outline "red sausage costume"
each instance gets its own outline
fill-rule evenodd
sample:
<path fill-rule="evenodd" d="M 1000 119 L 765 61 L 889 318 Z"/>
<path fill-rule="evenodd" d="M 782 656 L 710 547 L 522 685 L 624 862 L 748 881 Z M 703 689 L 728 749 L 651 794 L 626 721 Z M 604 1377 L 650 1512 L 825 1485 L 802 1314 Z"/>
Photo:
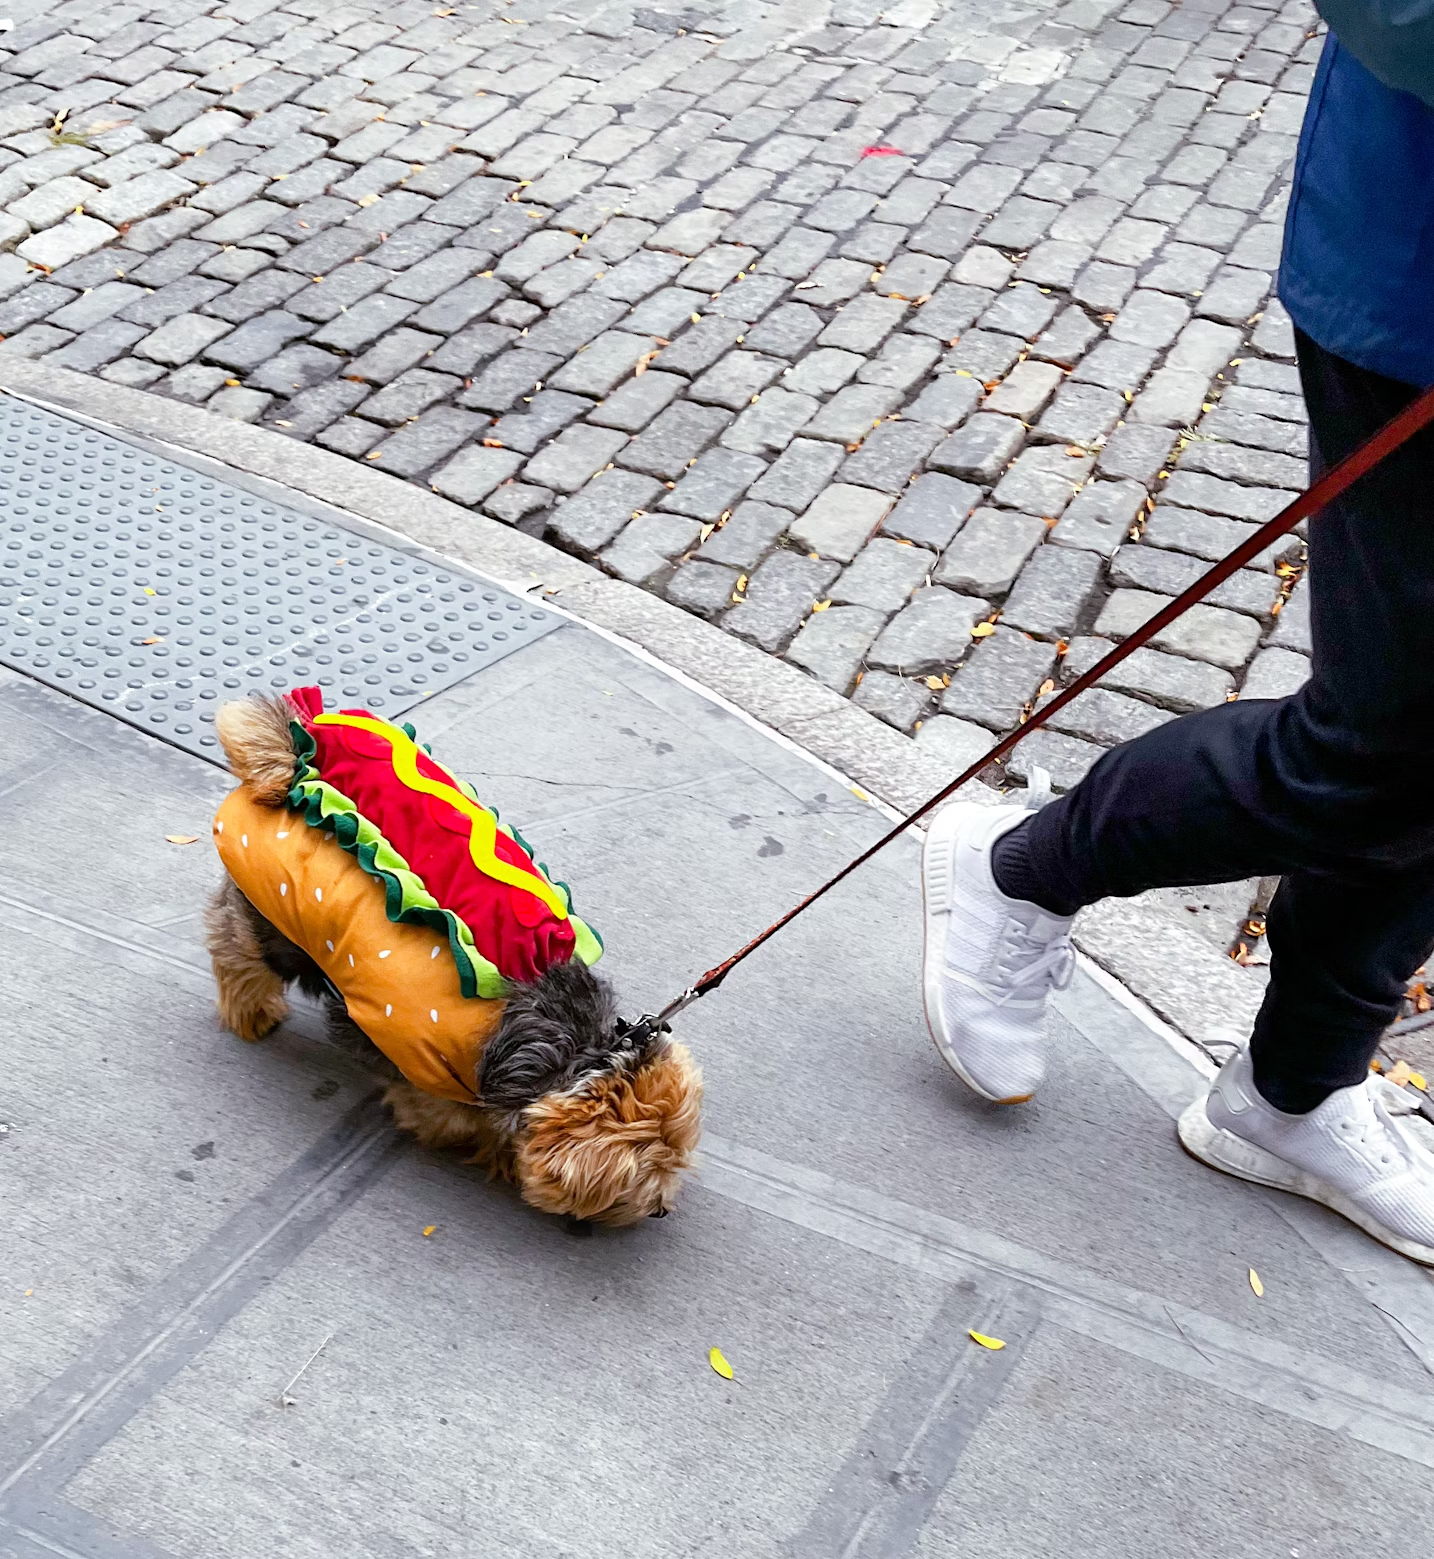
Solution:
<path fill-rule="evenodd" d="M 441 1097 L 476 1104 L 477 1063 L 484 1043 L 496 1031 L 510 982 L 532 982 L 553 965 L 575 957 L 591 965 L 602 953 L 600 938 L 572 913 L 567 885 L 552 881 L 519 836 L 479 803 L 474 792 L 416 744 L 412 728 L 393 726 L 360 709 L 325 714 L 317 687 L 290 692 L 300 718 L 291 725 L 297 763 L 287 809 L 260 806 L 241 787 L 227 796 L 215 815 L 214 838 L 225 868 L 255 909 L 313 958 L 345 1000 L 349 1015 L 415 1086 Z"/>

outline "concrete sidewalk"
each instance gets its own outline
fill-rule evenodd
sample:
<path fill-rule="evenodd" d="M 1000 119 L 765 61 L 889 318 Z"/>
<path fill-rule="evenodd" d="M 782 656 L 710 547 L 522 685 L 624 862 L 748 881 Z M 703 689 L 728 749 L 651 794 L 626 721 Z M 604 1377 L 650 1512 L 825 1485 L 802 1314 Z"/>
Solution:
<path fill-rule="evenodd" d="M 204 837 L 227 778 L 214 764 L 18 672 L 0 671 L 0 916 L 5 928 L 0 1157 L 0 1554 L 12 1559 L 562 1556 L 853 1556 L 1424 1556 L 1434 1503 L 1434 1282 L 1321 1210 L 1216 1177 L 1178 1152 L 1170 1119 L 1201 1081 L 1141 1011 L 1086 969 L 1060 1003 L 1053 1079 L 1035 1106 L 999 1111 L 965 1093 L 935 1055 L 920 1019 L 916 841 L 902 840 L 681 1019 L 709 1081 L 704 1164 L 671 1220 L 578 1241 L 466 1167 L 412 1150 L 373 1104 L 373 1078 L 303 1015 L 254 1048 L 217 1027 L 197 914 L 218 870 Z M 627 1012 L 663 1001 L 877 835 L 885 818 L 830 772 L 587 627 L 567 623 L 421 701 L 419 735 L 524 830 L 602 932 Z M 706 1362 L 715 1344 L 736 1369 L 727 1383 Z M 972 1344 L 970 1328 L 1007 1341 L 999 1353 Z"/>

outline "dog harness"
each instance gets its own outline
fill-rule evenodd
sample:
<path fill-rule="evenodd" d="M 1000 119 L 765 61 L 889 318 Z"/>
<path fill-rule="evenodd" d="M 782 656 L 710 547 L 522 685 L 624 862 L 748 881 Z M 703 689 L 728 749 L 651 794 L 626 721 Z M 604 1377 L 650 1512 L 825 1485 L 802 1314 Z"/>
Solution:
<path fill-rule="evenodd" d="M 225 798 L 214 819 L 214 840 L 226 870 L 257 911 L 312 958 L 343 999 L 350 1017 L 416 1087 L 440 1097 L 477 1104 L 477 1066 L 483 1045 L 496 1032 L 511 985 L 536 981 L 549 967 L 575 957 L 591 965 L 602 953 L 597 934 L 573 914 L 567 885 L 552 880 L 519 836 L 416 742 L 413 728 L 390 725 L 362 709 L 324 713 L 318 688 L 300 688 L 288 695 L 300 716 L 291 726 L 296 772 L 285 809 L 257 804 L 242 785 Z"/>

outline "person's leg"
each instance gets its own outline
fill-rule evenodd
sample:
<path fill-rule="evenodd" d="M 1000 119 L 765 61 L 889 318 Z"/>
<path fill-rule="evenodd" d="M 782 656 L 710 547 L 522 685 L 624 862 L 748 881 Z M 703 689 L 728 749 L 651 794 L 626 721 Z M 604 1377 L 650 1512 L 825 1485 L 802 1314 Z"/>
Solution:
<path fill-rule="evenodd" d="M 1434 641 L 1434 433 L 1425 432 L 1311 521 L 1309 583 L 1314 651 L 1310 683 L 1291 699 L 1230 704 L 1178 720 L 1106 755 L 1080 785 L 999 841 L 991 859 L 994 880 L 1005 893 L 1063 915 L 1106 896 L 1125 896 L 1150 888 L 1280 874 L 1286 878 L 1271 918 L 1273 976 L 1252 1045 L 1260 1087 L 1304 1110 L 1363 1071 L 1408 979 L 1434 941 L 1434 898 L 1408 870 L 1434 861 L 1434 809 L 1428 801 L 1428 767 L 1434 747 L 1422 710 Z M 1341 362 L 1302 336 L 1299 347 L 1317 470 L 1342 458 L 1399 410 L 1416 391 Z"/>

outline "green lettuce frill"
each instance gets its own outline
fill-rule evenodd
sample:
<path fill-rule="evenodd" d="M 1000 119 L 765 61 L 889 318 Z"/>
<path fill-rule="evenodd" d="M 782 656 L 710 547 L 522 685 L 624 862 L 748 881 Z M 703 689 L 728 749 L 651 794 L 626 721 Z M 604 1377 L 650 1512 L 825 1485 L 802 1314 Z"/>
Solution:
<path fill-rule="evenodd" d="M 391 923 L 421 924 L 446 937 L 459 977 L 462 996 L 501 999 L 509 995 L 510 983 L 495 966 L 478 952 L 470 929 L 461 917 L 439 905 L 420 877 L 378 829 L 347 796 L 323 780 L 315 766 L 316 742 L 297 720 L 289 725 L 296 759 L 294 780 L 287 799 L 309 826 L 328 828 L 339 845 L 354 857 L 363 869 L 385 886 L 385 913 Z M 596 962 L 604 949 L 599 935 L 571 912 L 571 893 L 565 883 L 554 883 L 563 893 L 575 935 L 574 956 L 587 965 Z M 460 781 L 464 793 L 478 801 L 470 786 Z M 505 833 L 517 840 L 516 832 L 499 822 Z M 413 727 L 403 726 L 406 733 L 413 739 Z"/>

